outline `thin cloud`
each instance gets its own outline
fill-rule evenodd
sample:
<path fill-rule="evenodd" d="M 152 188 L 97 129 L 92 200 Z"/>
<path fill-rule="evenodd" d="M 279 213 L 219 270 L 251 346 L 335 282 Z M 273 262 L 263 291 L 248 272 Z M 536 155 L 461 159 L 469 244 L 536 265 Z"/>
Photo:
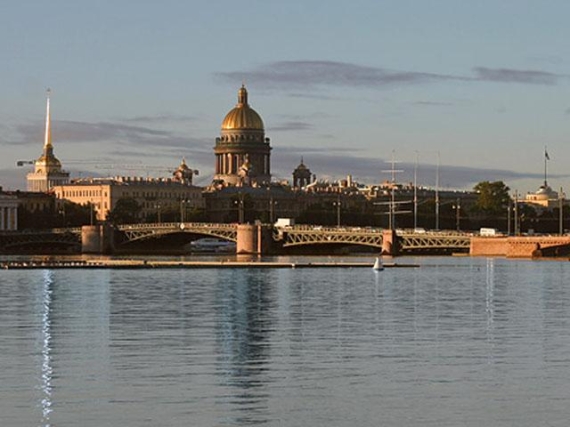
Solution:
<path fill-rule="evenodd" d="M 538 84 L 541 85 L 554 85 L 558 83 L 559 75 L 543 71 L 529 70 L 519 70 L 503 68 L 496 69 L 483 67 L 475 67 L 473 70 L 478 80 L 485 81 L 508 83 Z"/>
<path fill-rule="evenodd" d="M 437 107 L 448 106 L 453 106 L 454 104 L 450 102 L 446 102 L 428 101 L 417 101 L 413 103 L 413 105 L 424 106 L 433 106 Z"/>
<path fill-rule="evenodd" d="M 273 148 L 279 152 L 305 153 L 315 153 L 320 155 L 320 153 L 346 153 L 344 152 L 353 153 L 357 153 L 363 150 L 353 147 L 347 146 L 338 146 L 318 147 L 313 145 L 300 147 L 298 146 L 282 146 Z"/>
<path fill-rule="evenodd" d="M 297 98 L 312 99 L 328 101 L 333 100 L 338 100 L 341 98 L 332 96 L 318 94 L 300 93 L 292 93 L 294 94 L 289 94 L 286 96 L 293 98 Z"/>
<path fill-rule="evenodd" d="M 216 77 L 232 82 L 241 81 L 254 81 L 259 85 L 271 88 L 309 87 L 313 88 L 332 85 L 350 87 L 379 87 L 395 85 L 450 80 L 461 80 L 465 78 L 432 73 L 387 70 L 387 69 L 333 61 L 279 61 L 263 65 L 251 71 L 237 71 L 216 73 Z"/>
<path fill-rule="evenodd" d="M 304 61 L 281 61 L 265 64 L 251 70 L 241 71 L 220 72 L 215 74 L 215 78 L 234 83 L 245 81 L 255 81 L 259 87 L 272 89 L 313 90 L 329 86 L 367 88 L 379 88 L 450 81 L 493 82 L 547 85 L 557 84 L 562 75 L 538 70 L 520 70 L 505 68 L 474 67 L 471 75 L 456 75 L 437 73 L 400 70 L 393 70 L 380 67 L 373 67 L 343 62 L 327 61 Z M 295 92 L 289 96 L 316 97 L 310 94 Z M 328 99 L 324 95 L 315 95 L 321 99 Z"/>
<path fill-rule="evenodd" d="M 125 119 L 122 121 L 129 123 L 147 123 L 158 124 L 162 123 L 183 122 L 190 122 L 198 120 L 196 117 L 190 116 L 171 114 L 160 114 L 162 115 L 150 116 L 139 116 Z"/>
<path fill-rule="evenodd" d="M 112 122 L 98 122 L 94 123 L 74 121 L 53 121 L 52 126 L 52 138 L 58 146 L 69 144 L 92 143 L 126 144 L 141 147 L 160 147 L 161 151 L 167 148 L 198 147 L 212 144 L 204 139 L 185 137 L 174 132 L 142 126 L 137 126 Z M 15 129 L 17 137 L 5 142 L 12 145 L 40 144 L 43 139 L 43 129 L 35 124 L 22 124 Z"/>
<path fill-rule="evenodd" d="M 94 123 L 74 121 L 65 121 L 60 120 L 52 122 L 52 137 L 59 143 L 69 143 L 94 142 L 112 140 L 134 140 L 160 137 L 161 138 L 167 137 L 171 134 L 166 131 L 153 129 L 146 127 L 126 125 L 110 122 L 100 122 Z M 43 128 L 35 124 L 25 124 L 17 126 L 16 130 L 20 136 L 22 141 L 31 141 L 35 144 L 40 140 L 43 133 Z"/>
<path fill-rule="evenodd" d="M 300 121 L 288 121 L 290 122 L 285 122 L 279 125 L 268 128 L 269 133 L 270 132 L 295 131 L 302 130 L 310 130 L 314 128 L 312 124 Z"/>

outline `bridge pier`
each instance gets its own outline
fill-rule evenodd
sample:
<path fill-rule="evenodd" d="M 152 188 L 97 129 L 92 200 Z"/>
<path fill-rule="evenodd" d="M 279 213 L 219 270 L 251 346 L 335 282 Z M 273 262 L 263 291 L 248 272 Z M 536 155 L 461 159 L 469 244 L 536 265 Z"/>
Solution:
<path fill-rule="evenodd" d="M 112 227 L 106 224 L 98 225 L 82 226 L 81 231 L 81 249 L 82 253 L 99 254 L 103 254 L 112 253 L 114 249 L 114 231 Z"/>
<path fill-rule="evenodd" d="M 248 224 L 239 224 L 237 227 L 237 241 L 236 250 L 237 254 L 250 254 L 263 255 L 271 253 L 273 244 L 272 231 L 271 226 L 259 224 L 252 225 Z"/>
<path fill-rule="evenodd" d="M 398 245 L 397 236 L 395 230 L 384 229 L 382 233 L 382 249 L 381 251 L 382 255 L 396 256 L 398 253 Z"/>

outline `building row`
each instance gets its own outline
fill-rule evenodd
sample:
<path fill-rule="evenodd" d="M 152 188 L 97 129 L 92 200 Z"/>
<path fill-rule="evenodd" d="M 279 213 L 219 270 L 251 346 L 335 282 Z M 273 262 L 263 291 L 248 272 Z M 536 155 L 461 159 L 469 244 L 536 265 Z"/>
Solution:
<path fill-rule="evenodd" d="M 370 208 L 383 204 L 391 216 L 397 210 L 391 202 L 406 200 L 410 203 L 430 199 L 442 204 L 456 202 L 466 210 L 476 199 L 476 193 L 441 191 L 430 189 L 419 189 L 391 182 L 374 185 L 363 185 L 355 182 L 349 177 L 334 183 L 319 182 L 303 161 L 293 170 L 291 183 L 273 182 L 271 171 L 271 140 L 266 136 L 263 119 L 249 104 L 247 89 L 243 85 L 238 91 L 237 104 L 227 113 L 222 121 L 219 137 L 215 138 L 213 180 L 207 187 L 193 185 L 193 175 L 197 172 L 188 166 L 184 158 L 172 175 L 164 178 L 145 178 L 128 176 L 72 179 L 55 155 L 51 135 L 50 97 L 48 91 L 44 141 L 42 154 L 33 164 L 33 171 L 27 174 L 27 192 L 0 193 L 0 230 L 17 229 L 17 207 L 22 207 L 33 212 L 45 209 L 57 209 L 66 201 L 92 207 L 96 221 L 104 221 L 123 199 L 134 201 L 138 207 L 137 220 L 142 222 L 159 220 L 162 212 L 179 212 L 178 220 L 182 221 L 188 211 L 201 211 L 208 220 L 215 222 L 250 221 L 254 220 L 273 221 L 278 217 L 297 217 L 314 207 L 337 214 L 349 211 L 364 215 L 383 208 Z M 522 202 L 548 209 L 559 205 L 559 195 L 549 188 L 546 180 L 537 193 L 528 194 Z"/>

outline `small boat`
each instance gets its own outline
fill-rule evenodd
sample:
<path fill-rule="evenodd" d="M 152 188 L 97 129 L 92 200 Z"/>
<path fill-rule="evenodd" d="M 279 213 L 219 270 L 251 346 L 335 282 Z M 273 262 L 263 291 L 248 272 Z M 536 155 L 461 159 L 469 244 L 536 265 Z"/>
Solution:
<path fill-rule="evenodd" d="M 190 250 L 193 252 L 210 252 L 217 253 L 221 252 L 225 253 L 230 252 L 235 252 L 236 248 L 236 244 L 232 242 L 214 238 L 203 238 L 198 240 L 197 240 L 190 243 Z"/>
<path fill-rule="evenodd" d="M 376 271 L 380 271 L 384 270 L 384 267 L 382 261 L 380 257 L 377 257 L 374 264 L 373 269 Z"/>

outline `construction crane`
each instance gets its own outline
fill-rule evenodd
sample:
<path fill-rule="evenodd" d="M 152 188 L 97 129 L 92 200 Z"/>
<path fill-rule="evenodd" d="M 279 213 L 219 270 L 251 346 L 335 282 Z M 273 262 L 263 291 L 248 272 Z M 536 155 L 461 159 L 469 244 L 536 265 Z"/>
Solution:
<path fill-rule="evenodd" d="M 150 171 L 159 171 L 173 173 L 178 170 L 178 167 L 166 166 L 153 166 L 141 164 L 140 165 L 110 164 L 108 165 L 105 164 L 101 165 L 96 165 L 95 168 L 98 169 L 113 170 L 113 169 L 117 170 L 144 171 L 148 173 Z M 199 170 L 191 170 L 194 175 L 199 175 Z"/>
<path fill-rule="evenodd" d="M 92 164 L 97 165 L 103 163 L 105 163 L 100 160 L 68 160 L 70 161 L 65 161 L 65 164 Z M 36 160 L 20 160 L 16 161 L 16 167 L 21 167 L 27 165 L 31 165 L 35 164 Z"/>
<path fill-rule="evenodd" d="M 16 162 L 16 166 L 19 167 L 21 167 L 25 165 L 33 165 L 34 163 L 34 161 L 23 160 L 19 160 Z"/>

